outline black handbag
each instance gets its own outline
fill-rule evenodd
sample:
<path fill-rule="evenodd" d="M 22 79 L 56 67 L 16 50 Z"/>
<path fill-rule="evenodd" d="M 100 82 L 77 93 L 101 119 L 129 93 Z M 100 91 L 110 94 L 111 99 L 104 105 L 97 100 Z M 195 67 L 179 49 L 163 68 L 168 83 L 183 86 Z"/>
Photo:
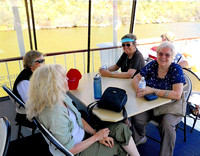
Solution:
<path fill-rule="evenodd" d="M 94 102 L 88 105 L 87 110 L 88 108 L 88 112 L 91 112 L 95 105 L 96 106 L 97 104 L 97 107 L 113 111 L 117 112 L 121 112 L 123 109 L 123 115 L 125 120 L 127 118 L 127 114 L 125 109 L 125 105 L 127 101 L 127 95 L 125 90 L 123 89 L 118 88 L 114 87 L 108 87 L 104 92 L 99 101 Z"/>

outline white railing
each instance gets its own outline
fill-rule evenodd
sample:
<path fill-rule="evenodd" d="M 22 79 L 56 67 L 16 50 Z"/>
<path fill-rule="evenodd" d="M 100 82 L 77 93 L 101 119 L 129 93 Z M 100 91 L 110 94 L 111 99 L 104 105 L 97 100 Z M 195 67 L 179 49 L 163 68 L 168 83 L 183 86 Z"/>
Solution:
<path fill-rule="evenodd" d="M 61 64 L 68 70 L 72 68 L 76 68 L 77 69 L 83 74 L 87 72 L 87 60 L 86 62 L 87 54 L 87 50 L 80 50 L 78 51 L 62 52 L 56 53 L 46 54 L 45 59 L 46 64 L 52 64 L 56 63 Z M 115 64 L 122 53 L 122 48 L 118 47 L 114 47 L 109 43 L 103 44 L 104 49 L 103 47 L 102 49 L 102 44 L 97 45 L 101 48 L 91 50 L 91 63 L 90 72 L 94 72 L 98 71 L 98 70 L 101 65 L 105 65 L 109 66 Z M 12 87 L 17 76 L 23 68 L 23 62 L 21 57 L 17 58 L 14 58 L 2 60 L 0 60 L 0 86 L 4 84 L 8 86 Z M 190 53 L 194 56 L 192 61 L 191 61 L 193 66 L 194 65 L 199 68 L 200 66 L 199 56 L 197 55 L 200 55 L 200 38 L 194 38 L 190 39 L 183 39 L 177 40 L 174 42 L 175 46 L 178 50 L 179 51 L 184 52 L 188 50 L 188 53 Z M 138 40 L 138 48 L 142 53 L 145 59 L 146 58 L 147 58 L 151 47 L 160 43 L 158 39 L 148 39 L 144 40 Z M 6 96 L 7 95 L 3 92 L 2 88 L 0 88 L 0 97 Z M 151 42 L 150 41 L 156 41 L 154 42 L 149 43 Z M 199 70 L 200 72 L 200 69 L 196 69 Z"/>

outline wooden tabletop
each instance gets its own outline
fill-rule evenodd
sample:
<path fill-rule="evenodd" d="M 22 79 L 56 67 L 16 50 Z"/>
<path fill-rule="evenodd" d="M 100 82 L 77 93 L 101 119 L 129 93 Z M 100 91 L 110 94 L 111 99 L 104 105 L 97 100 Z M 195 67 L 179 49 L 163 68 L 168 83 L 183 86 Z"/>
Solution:
<path fill-rule="evenodd" d="M 132 79 L 125 79 L 115 78 L 105 77 L 101 77 L 102 85 L 102 94 L 106 88 L 109 87 L 117 87 L 126 90 L 128 97 L 128 98 L 127 102 L 125 106 L 127 113 L 128 117 L 130 117 L 143 112 L 162 105 L 167 103 L 171 101 L 170 99 L 160 98 L 160 97 L 157 99 L 153 101 L 148 101 L 143 98 L 138 98 L 135 96 L 135 92 L 132 85 Z M 87 107 L 91 102 L 97 101 L 94 98 L 93 81 L 93 77 L 94 77 L 96 73 L 87 73 L 89 74 L 84 74 L 79 82 L 79 87 L 75 90 L 71 90 L 70 89 L 69 94 L 72 98 L 74 98 L 83 104 Z M 98 108 L 96 108 L 98 107 L 94 108 L 93 113 L 103 121 L 117 122 L 118 121 L 123 120 L 123 117 L 122 112 L 120 113 Z"/>

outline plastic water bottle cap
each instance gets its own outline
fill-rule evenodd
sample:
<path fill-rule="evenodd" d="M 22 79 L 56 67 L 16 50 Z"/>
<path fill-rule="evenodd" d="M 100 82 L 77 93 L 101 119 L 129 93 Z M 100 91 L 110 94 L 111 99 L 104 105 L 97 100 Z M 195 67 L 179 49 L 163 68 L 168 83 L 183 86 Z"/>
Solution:
<path fill-rule="evenodd" d="M 107 66 L 106 65 L 102 65 L 101 68 L 105 70 L 107 70 Z"/>
<path fill-rule="evenodd" d="M 97 73 L 94 78 L 94 80 L 98 80 L 101 79 L 100 75 L 101 74 Z"/>

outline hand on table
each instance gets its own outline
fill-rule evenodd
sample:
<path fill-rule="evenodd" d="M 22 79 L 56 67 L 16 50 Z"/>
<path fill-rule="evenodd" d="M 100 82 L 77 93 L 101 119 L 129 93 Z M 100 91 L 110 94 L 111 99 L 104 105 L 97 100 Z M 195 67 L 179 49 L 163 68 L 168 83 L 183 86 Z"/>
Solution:
<path fill-rule="evenodd" d="M 151 88 L 147 86 L 145 87 L 147 88 L 143 89 L 138 88 L 136 92 L 136 96 L 139 97 L 143 97 L 147 94 L 153 93 L 152 92 L 152 88 Z"/>
<path fill-rule="evenodd" d="M 100 67 L 99 72 L 101 75 L 101 76 L 108 77 L 112 74 L 111 73 L 109 70 L 105 70 L 101 68 Z"/>

